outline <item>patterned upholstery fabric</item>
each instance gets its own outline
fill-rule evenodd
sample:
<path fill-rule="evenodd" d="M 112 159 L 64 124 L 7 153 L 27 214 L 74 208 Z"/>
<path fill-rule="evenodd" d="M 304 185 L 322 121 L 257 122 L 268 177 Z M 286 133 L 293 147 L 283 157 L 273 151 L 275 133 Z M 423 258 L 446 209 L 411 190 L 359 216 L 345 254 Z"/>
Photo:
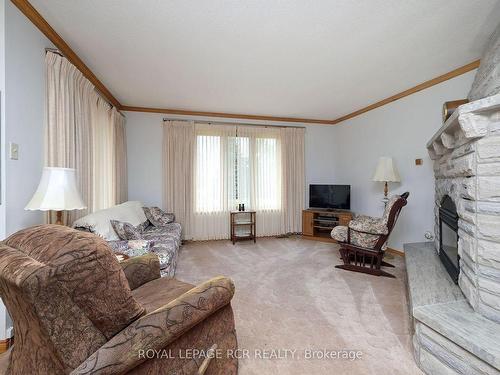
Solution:
<path fill-rule="evenodd" d="M 141 239 L 142 240 L 128 240 L 108 241 L 108 244 L 112 250 L 116 253 L 120 253 L 125 254 L 131 257 L 141 256 L 150 253 L 152 248 L 154 244 L 154 241 Z"/>
<path fill-rule="evenodd" d="M 351 239 L 350 243 L 359 246 L 370 248 L 374 247 L 379 237 L 376 235 L 358 232 L 352 229 L 350 233 Z M 347 236 L 348 226 L 337 226 L 333 228 L 331 233 L 331 237 L 339 242 L 347 242 Z"/>
<path fill-rule="evenodd" d="M 154 226 L 158 227 L 162 227 L 167 225 L 175 221 L 175 215 L 172 213 L 167 213 L 158 207 L 143 207 L 144 212 L 150 223 Z"/>
<path fill-rule="evenodd" d="M 383 217 L 379 218 L 363 215 L 356 216 L 354 219 L 349 222 L 348 227 L 343 226 L 338 226 L 333 229 L 331 233 L 331 237 L 340 242 L 346 242 L 348 228 L 350 229 L 350 242 L 351 244 L 367 248 L 374 248 L 379 238 L 379 235 L 384 235 L 388 234 L 388 230 L 387 223 L 391 209 L 401 196 L 395 195 L 390 197 L 385 207 Z M 382 247 L 385 248 L 386 244 Z"/>
<path fill-rule="evenodd" d="M 332 229 L 331 236 L 332 238 L 339 242 L 346 242 L 347 240 L 347 226 L 342 226 L 338 225 L 340 226 L 336 226 Z"/>
<path fill-rule="evenodd" d="M 137 240 L 142 239 L 142 233 L 141 226 L 136 227 L 129 223 L 116 220 L 110 220 L 111 224 L 113 228 L 120 240 Z"/>
<path fill-rule="evenodd" d="M 398 195 L 392 195 L 387 202 L 382 219 L 384 224 L 388 225 L 387 224 L 389 217 L 390 212 L 393 206 L 398 200 L 401 197 Z"/>
<path fill-rule="evenodd" d="M 108 242 L 113 251 L 126 254 L 132 257 L 142 255 L 146 252 L 151 252 L 157 255 L 160 260 L 161 275 L 171 277 L 175 275 L 179 250 L 182 243 L 181 239 L 182 233 L 182 226 L 178 223 L 172 222 L 159 226 L 150 225 L 149 220 L 134 228 L 141 232 L 138 240 L 117 240 Z M 91 229 L 78 227 L 77 230 L 91 231 Z M 144 212 L 152 209 L 144 207 Z M 174 214 L 167 214 L 173 218 Z M 144 243 L 148 240 L 149 244 Z"/>
<path fill-rule="evenodd" d="M 84 360 L 101 345 L 143 314 L 145 310 L 133 297 L 122 269 L 104 240 L 92 234 L 78 231 L 59 225 L 41 225 L 22 230 L 0 243 L 0 295 L 13 319 L 16 336 L 16 344 L 12 351 L 12 360 L 17 366 L 11 365 L 11 374 L 41 373 L 45 368 L 47 373 L 66 373 Z"/>
<path fill-rule="evenodd" d="M 17 341 L 9 355 L 7 373 L 13 375 L 36 374 L 172 374 L 191 374 L 196 372 L 199 363 L 185 358 L 166 359 L 161 357 L 150 360 L 139 357 L 139 349 L 169 350 L 190 349 L 206 350 L 215 343 L 222 349 L 238 349 L 230 301 L 234 293 L 234 286 L 231 280 L 221 277 L 210 280 L 196 288 L 169 278 L 159 278 L 159 262 L 153 253 L 118 263 L 105 241 L 93 234 L 55 225 L 45 225 L 30 228 L 15 234 L 0 244 L 0 295 L 13 319 Z M 207 374 L 237 374 L 237 359 L 223 358 L 210 364 Z M 132 293 L 128 285 L 135 289 Z"/>
<path fill-rule="evenodd" d="M 134 290 L 143 285 L 160 277 L 160 266 L 158 257 L 152 253 L 140 256 L 133 257 L 119 263 L 126 277 L 131 290 Z"/>
<path fill-rule="evenodd" d="M 365 232 L 375 234 L 384 234 L 384 235 L 388 233 L 388 229 L 386 225 L 382 219 L 367 216 L 363 216 L 350 221 L 348 225 L 350 229 L 361 232 Z"/>
<path fill-rule="evenodd" d="M 143 232 L 142 236 L 143 238 L 154 242 L 154 246 L 152 246 L 151 251 L 159 257 L 162 276 L 166 276 L 173 277 L 175 274 L 179 250 L 181 243 L 182 226 L 178 223 L 170 223 L 162 227 L 156 227 L 151 225 Z"/>
<path fill-rule="evenodd" d="M 71 373 L 75 375 L 89 375 L 110 374 L 109 369 L 113 368 L 113 373 L 126 373 L 144 361 L 138 354 L 141 349 L 147 349 L 160 350 L 175 342 L 177 338 L 190 330 L 198 324 L 205 321 L 213 313 L 229 304 L 234 293 L 234 285 L 231 280 L 223 277 L 216 277 L 184 293 L 172 301 L 140 318 L 110 340 Z M 206 326 L 204 336 L 211 335 L 212 339 L 206 341 L 205 351 L 214 343 L 218 343 L 217 336 L 226 340 L 227 333 L 234 338 L 234 323 L 231 314 L 225 318 L 219 317 L 217 322 L 223 324 L 214 326 L 213 322 L 208 321 L 210 327 Z M 160 374 L 161 368 L 165 369 L 167 363 L 170 369 L 173 366 L 186 365 L 190 362 L 178 358 L 178 362 L 163 360 L 138 369 L 131 373 L 148 374 Z M 223 374 L 236 374 L 237 368 L 232 360 L 229 366 L 224 366 L 223 370 L 232 369 L 227 372 L 219 372 Z M 236 344 L 235 340 L 228 343 L 229 349 Z M 173 371 L 169 373 L 179 374 Z M 230 312 L 226 309 L 226 314 Z M 222 330 L 223 335 L 219 335 Z"/>

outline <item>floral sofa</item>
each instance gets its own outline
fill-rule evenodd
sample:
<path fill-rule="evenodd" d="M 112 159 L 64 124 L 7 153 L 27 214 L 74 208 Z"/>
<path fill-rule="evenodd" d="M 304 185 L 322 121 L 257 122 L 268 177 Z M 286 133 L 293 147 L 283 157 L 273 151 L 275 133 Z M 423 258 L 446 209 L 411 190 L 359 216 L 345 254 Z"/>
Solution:
<path fill-rule="evenodd" d="M 140 256 L 150 252 L 157 255 L 160 261 L 160 268 L 161 276 L 174 277 L 181 243 L 182 228 L 180 224 L 175 222 L 175 216 L 170 213 L 166 213 L 157 207 L 143 207 L 143 203 L 136 201 L 129 201 L 107 209 L 97 211 L 79 219 L 73 223 L 73 228 L 94 233 L 106 240 L 114 252 L 125 254 L 131 257 Z"/>

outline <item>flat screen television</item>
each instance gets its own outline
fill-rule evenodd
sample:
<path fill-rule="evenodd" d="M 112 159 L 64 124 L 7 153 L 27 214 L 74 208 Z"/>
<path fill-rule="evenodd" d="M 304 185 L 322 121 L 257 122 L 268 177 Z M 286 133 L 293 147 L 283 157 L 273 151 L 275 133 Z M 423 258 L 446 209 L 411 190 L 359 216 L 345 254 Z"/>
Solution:
<path fill-rule="evenodd" d="M 309 187 L 309 207 L 312 208 L 329 209 L 350 210 L 350 185 L 327 185 L 311 184 Z"/>

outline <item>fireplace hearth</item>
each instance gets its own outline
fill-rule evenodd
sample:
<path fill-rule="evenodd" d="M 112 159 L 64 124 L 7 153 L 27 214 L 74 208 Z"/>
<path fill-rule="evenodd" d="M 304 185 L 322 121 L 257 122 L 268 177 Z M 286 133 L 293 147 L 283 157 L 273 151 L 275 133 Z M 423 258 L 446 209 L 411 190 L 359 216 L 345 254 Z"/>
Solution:
<path fill-rule="evenodd" d="M 460 270 L 460 266 L 459 264 L 460 258 L 458 250 L 458 214 L 454 203 L 450 196 L 446 195 L 443 199 L 439 208 L 439 231 L 440 235 L 439 242 L 439 257 L 455 284 L 458 284 Z"/>

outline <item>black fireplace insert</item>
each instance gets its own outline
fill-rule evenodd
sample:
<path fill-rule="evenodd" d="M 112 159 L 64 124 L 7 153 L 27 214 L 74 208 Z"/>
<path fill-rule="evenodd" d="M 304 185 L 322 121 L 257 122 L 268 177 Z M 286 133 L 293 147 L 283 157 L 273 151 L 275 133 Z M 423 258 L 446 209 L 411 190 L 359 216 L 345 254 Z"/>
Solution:
<path fill-rule="evenodd" d="M 458 284 L 458 278 L 460 270 L 459 261 L 460 263 L 460 258 L 458 254 L 458 216 L 455 204 L 447 194 L 441 202 L 441 206 L 439 209 L 439 215 L 440 243 L 439 256 L 444 266 L 454 282 Z"/>

